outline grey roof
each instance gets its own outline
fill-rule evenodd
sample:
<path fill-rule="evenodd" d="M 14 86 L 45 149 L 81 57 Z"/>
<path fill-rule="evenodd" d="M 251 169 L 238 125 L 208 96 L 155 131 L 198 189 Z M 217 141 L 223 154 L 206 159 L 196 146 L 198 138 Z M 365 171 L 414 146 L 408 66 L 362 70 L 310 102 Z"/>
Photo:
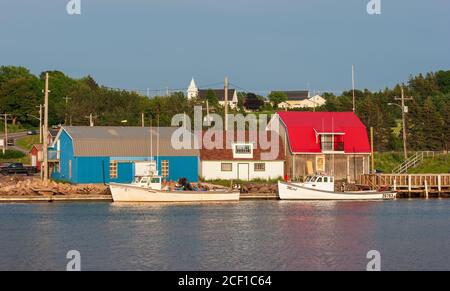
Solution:
<path fill-rule="evenodd" d="M 96 126 L 92 127 L 86 126 L 69 126 L 61 128 L 69 134 L 73 141 L 74 151 L 74 156 L 103 156 L 126 157 L 139 157 L 156 156 L 157 152 L 158 140 L 157 136 L 159 135 L 159 156 L 199 156 L 199 150 L 193 149 L 177 149 L 173 146 L 171 141 L 172 135 L 180 127 L 122 127 Z M 190 137 L 194 136 L 189 132 L 185 132 Z"/>
<path fill-rule="evenodd" d="M 299 91 L 275 91 L 277 92 L 281 92 L 285 94 L 286 94 L 288 101 L 299 101 L 308 99 L 309 95 L 309 91 L 307 90 L 303 90 Z"/>
<path fill-rule="evenodd" d="M 203 100 L 207 99 L 207 94 L 210 90 L 214 92 L 216 96 L 219 101 L 224 101 L 225 99 L 225 93 L 224 89 L 200 89 L 198 92 L 198 94 L 199 98 Z M 228 89 L 228 101 L 232 101 L 233 97 L 234 94 L 236 90 L 234 89 Z"/>

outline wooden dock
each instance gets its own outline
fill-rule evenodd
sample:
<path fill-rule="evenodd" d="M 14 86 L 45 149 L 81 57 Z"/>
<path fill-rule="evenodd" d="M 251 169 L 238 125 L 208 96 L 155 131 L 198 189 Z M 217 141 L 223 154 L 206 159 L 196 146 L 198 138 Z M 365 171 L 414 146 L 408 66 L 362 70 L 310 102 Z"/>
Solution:
<path fill-rule="evenodd" d="M 450 197 L 450 174 L 365 174 L 361 175 L 360 182 L 362 186 L 374 189 L 391 189 L 398 192 L 401 197 Z"/>

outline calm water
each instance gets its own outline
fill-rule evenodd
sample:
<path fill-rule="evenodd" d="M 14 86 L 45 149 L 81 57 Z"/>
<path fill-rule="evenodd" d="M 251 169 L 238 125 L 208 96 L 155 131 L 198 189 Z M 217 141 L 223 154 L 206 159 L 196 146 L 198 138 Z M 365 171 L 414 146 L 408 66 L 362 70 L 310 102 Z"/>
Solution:
<path fill-rule="evenodd" d="M 402 200 L 389 202 L 302 202 L 254 201 L 225 204 L 184 204 L 179 205 L 157 204 L 68 203 L 16 204 L 0 204 L 0 270 L 65 270 L 67 262 L 66 251 L 74 249 L 81 252 L 81 266 L 83 270 L 365 270 L 367 262 L 366 253 L 373 249 L 381 251 L 381 266 L 383 270 L 450 270 L 450 200 Z"/>

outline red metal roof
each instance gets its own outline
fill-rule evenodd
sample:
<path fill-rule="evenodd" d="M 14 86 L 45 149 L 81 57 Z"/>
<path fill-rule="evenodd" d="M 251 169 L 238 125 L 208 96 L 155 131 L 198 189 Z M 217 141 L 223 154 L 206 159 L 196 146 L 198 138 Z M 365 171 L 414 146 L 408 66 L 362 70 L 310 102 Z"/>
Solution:
<path fill-rule="evenodd" d="M 283 111 L 278 113 L 282 122 L 286 127 L 289 139 L 290 148 L 293 153 L 316 153 L 321 152 L 321 147 L 317 133 L 338 133 L 343 134 L 341 137 L 344 143 L 344 153 L 370 153 L 371 151 L 368 137 L 365 125 L 361 121 L 354 112 L 307 112 Z"/>

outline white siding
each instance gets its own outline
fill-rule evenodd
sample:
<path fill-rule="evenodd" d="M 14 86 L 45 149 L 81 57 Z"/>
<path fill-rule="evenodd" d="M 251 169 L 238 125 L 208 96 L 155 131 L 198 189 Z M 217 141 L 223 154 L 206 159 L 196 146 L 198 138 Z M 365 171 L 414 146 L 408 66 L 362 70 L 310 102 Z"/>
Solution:
<path fill-rule="evenodd" d="M 284 161 L 255 161 L 201 161 L 201 175 L 203 179 L 209 180 L 220 179 L 229 180 L 234 179 L 238 179 L 238 164 L 242 163 L 245 164 L 249 164 L 249 180 L 258 179 L 273 179 L 284 176 Z M 221 163 L 232 163 L 232 171 L 221 171 Z M 254 171 L 254 163 L 265 163 L 265 171 Z"/>

